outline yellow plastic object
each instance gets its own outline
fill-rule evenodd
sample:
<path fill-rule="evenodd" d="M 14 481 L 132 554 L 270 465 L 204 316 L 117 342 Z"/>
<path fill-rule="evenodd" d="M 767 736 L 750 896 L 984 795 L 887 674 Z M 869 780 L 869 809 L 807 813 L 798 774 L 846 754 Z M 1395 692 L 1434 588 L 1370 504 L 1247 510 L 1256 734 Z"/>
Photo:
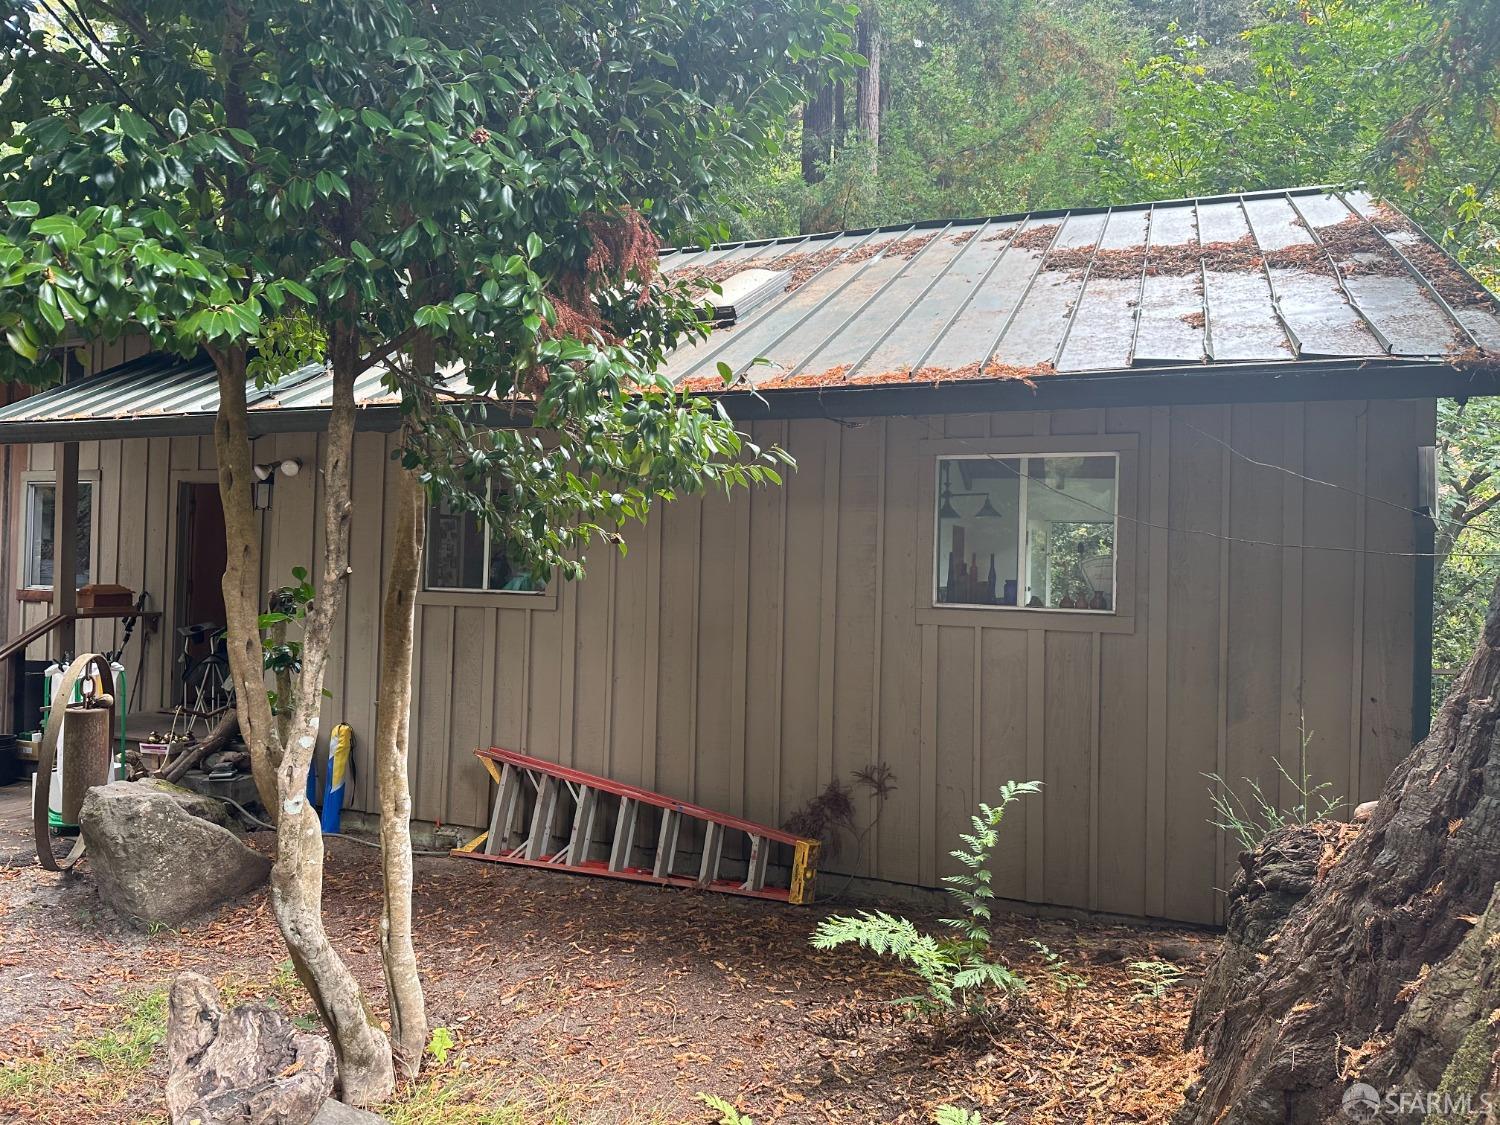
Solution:
<path fill-rule="evenodd" d="M 816 865 L 821 843 L 814 840 L 799 839 L 794 847 L 794 856 L 790 880 L 788 901 L 793 904 L 807 904 L 813 901 L 814 886 L 817 874 Z"/>

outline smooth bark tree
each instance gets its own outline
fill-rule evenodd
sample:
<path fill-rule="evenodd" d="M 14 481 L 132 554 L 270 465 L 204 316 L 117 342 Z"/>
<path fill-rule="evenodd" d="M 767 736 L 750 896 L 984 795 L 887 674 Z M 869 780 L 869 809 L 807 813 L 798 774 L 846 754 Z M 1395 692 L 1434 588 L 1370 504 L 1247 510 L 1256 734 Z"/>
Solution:
<path fill-rule="evenodd" d="M 706 330 L 687 290 L 658 280 L 650 223 L 690 225 L 697 205 L 763 149 L 810 81 L 848 68 L 850 11 L 827 0 L 781 0 L 755 12 L 724 0 L 635 5 L 638 19 L 621 20 L 613 4 L 464 5 L 422 11 L 388 0 L 309 5 L 296 0 L 177 0 L 149 4 L 80 0 L 47 22 L 14 5 L 0 22 L 0 56 L 10 73 L 0 90 L 0 121 L 25 123 L 0 136 L 0 279 L 0 378 L 56 379 L 62 342 L 140 333 L 161 349 L 213 358 L 221 394 L 214 435 L 229 550 L 223 586 L 238 717 L 263 803 L 278 823 L 271 901 L 295 967 L 333 1037 L 344 1100 L 364 1104 L 388 1097 L 395 1081 L 391 1046 L 357 981 L 329 942 L 321 921 L 322 835 L 304 788 L 318 740 L 329 640 L 347 587 L 355 380 L 378 368 L 393 388 L 414 355 L 435 402 L 449 392 L 436 371 L 463 367 L 467 391 L 425 420 L 429 432 L 402 455 L 429 493 L 447 493 L 496 526 L 533 574 L 582 574 L 581 550 L 672 491 L 775 479 L 772 456 L 746 446 L 717 407 L 676 394 L 654 371 L 678 339 Z M 326 365 L 331 381 L 315 581 L 298 572 L 274 605 L 264 604 L 248 390 L 311 363 Z M 381 941 L 400 1061 L 410 1074 L 420 1063 L 425 1027 L 412 931 L 404 716 L 386 706 L 378 723 L 386 894 Z M 410 598 L 390 608 L 392 676 L 410 668 Z M 413 497 L 396 576 L 408 592 L 421 552 Z M 501 498 L 473 500 L 473 483 L 503 480 Z M 474 441 L 498 405 L 506 428 Z"/>

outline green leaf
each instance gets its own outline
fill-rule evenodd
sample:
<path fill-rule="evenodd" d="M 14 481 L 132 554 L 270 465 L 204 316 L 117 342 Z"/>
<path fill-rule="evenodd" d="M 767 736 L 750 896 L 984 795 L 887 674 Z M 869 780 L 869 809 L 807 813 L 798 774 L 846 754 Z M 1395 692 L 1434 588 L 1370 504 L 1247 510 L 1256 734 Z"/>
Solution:
<path fill-rule="evenodd" d="M 31 218 L 37 216 L 40 210 L 39 204 L 30 200 L 13 200 L 7 202 L 6 206 L 11 215 L 18 218 Z"/>
<path fill-rule="evenodd" d="M 29 361 L 35 361 L 38 356 L 38 347 L 18 328 L 11 328 L 6 331 L 7 342 L 13 351 Z"/>
<path fill-rule="evenodd" d="M 181 137 L 187 134 L 188 126 L 188 117 L 180 107 L 175 107 L 169 112 L 168 123 L 176 136 Z"/>
<path fill-rule="evenodd" d="M 113 114 L 113 106 L 106 104 L 99 104 L 91 107 L 78 116 L 78 126 L 81 132 L 87 133 L 94 132 L 110 120 Z"/>

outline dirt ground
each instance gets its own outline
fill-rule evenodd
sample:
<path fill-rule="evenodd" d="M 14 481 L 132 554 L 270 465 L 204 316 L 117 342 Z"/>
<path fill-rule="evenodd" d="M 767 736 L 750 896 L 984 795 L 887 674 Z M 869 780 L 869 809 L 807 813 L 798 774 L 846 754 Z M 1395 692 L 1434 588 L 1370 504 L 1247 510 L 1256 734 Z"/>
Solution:
<path fill-rule="evenodd" d="M 706 1092 L 731 1102 L 757 1122 L 926 1122 L 943 1103 L 981 1111 L 984 1123 L 1156 1121 L 1170 1112 L 1193 1067 L 1179 1048 L 1197 972 L 1214 941 L 1206 934 L 1008 916 L 996 923 L 997 950 L 1032 983 L 992 1036 L 938 1037 L 883 1003 L 914 990 L 904 972 L 856 952 L 815 953 L 807 937 L 828 906 L 800 908 L 446 858 L 424 858 L 417 867 L 417 936 L 432 1024 L 448 1028 L 456 1045 L 387 1111 L 394 1121 L 569 1125 L 716 1121 L 696 1096 Z M 1 829 L 0 887 L 0 1121 L 139 1122 L 163 1120 L 164 1053 L 159 1044 L 160 992 L 183 968 L 205 973 L 241 999 L 270 998 L 305 1018 L 307 1005 L 288 970 L 265 896 L 252 896 L 182 930 L 142 934 L 122 927 L 99 901 L 88 876 L 58 876 L 24 864 L 27 848 L 14 819 Z M 384 1006 L 376 933 L 380 894 L 375 851 L 330 839 L 325 885 L 327 927 L 378 1007 Z M 1185 975 L 1160 998 L 1147 996 L 1132 961 L 1174 960 Z M 1081 980 L 1062 992 L 1028 939 L 1044 942 Z"/>

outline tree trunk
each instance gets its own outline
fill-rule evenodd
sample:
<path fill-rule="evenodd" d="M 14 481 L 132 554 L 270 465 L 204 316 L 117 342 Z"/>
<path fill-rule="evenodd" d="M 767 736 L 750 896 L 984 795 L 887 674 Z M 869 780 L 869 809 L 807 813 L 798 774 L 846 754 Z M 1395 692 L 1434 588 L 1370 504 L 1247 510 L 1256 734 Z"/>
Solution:
<path fill-rule="evenodd" d="M 425 534 L 426 493 L 418 475 L 403 468 L 397 475 L 397 512 L 382 620 L 375 754 L 380 798 L 380 829 L 384 902 L 380 928 L 381 952 L 391 1016 L 391 1036 L 399 1062 L 407 1075 L 414 1078 L 420 1069 L 428 1031 L 423 993 L 412 938 L 413 865 L 410 826 L 411 803 L 408 775 L 409 716 L 414 645 L 414 604 L 419 585 Z"/>
<path fill-rule="evenodd" d="M 236 708 L 260 798 L 277 823 L 277 852 L 271 880 L 271 903 L 298 977 L 310 992 L 334 1043 L 344 1101 L 369 1105 L 389 1098 L 395 1081 L 390 1047 L 351 972 L 331 946 L 321 922 L 321 894 L 324 853 L 319 817 L 306 800 L 306 782 L 316 745 L 331 627 L 342 603 L 348 568 L 351 463 L 354 420 L 353 383 L 359 357 L 351 329 L 337 335 L 330 350 L 333 390 L 324 464 L 324 550 L 320 586 L 304 620 L 302 662 L 291 700 L 280 696 L 277 707 L 290 712 L 273 717 L 265 688 L 263 647 L 259 630 L 260 523 L 251 502 L 252 461 L 246 405 L 244 352 L 238 349 L 215 355 L 219 376 L 220 403 L 215 425 L 215 443 L 228 549 L 224 580 L 229 657 L 236 688 Z"/>
<path fill-rule="evenodd" d="M 878 172 L 881 113 L 881 59 L 882 37 L 878 11 L 872 6 L 866 5 L 861 11 L 857 24 L 858 50 L 867 60 L 867 65 L 858 76 L 856 95 L 856 125 L 861 142 L 868 147 L 870 173 Z"/>
<path fill-rule="evenodd" d="M 1205 1048 L 1206 1067 L 1175 1119 L 1178 1125 L 1318 1125 L 1336 1119 L 1348 1085 L 1358 1079 L 1381 1091 L 1415 1082 L 1430 1090 L 1460 1058 L 1452 1041 L 1459 1026 L 1471 1053 L 1489 1045 L 1495 1029 L 1485 1026 L 1483 1044 L 1475 1045 L 1475 1020 L 1456 1019 L 1455 1028 L 1439 1034 L 1431 1016 L 1420 1016 L 1418 1001 L 1431 989 L 1477 990 L 1474 943 L 1464 941 L 1483 921 L 1500 877 L 1500 755 L 1493 753 L 1500 710 L 1500 592 L 1496 591 L 1474 656 L 1457 681 L 1430 734 L 1390 776 L 1371 820 L 1294 909 L 1260 959 L 1227 988 L 1220 1013 L 1195 1025 L 1196 1042 Z M 1452 1002 L 1425 1005 L 1453 1017 Z M 1490 1080 L 1488 1055 L 1480 1079 Z"/>
<path fill-rule="evenodd" d="M 803 111 L 801 147 L 801 160 L 803 180 L 808 184 L 817 184 L 825 178 L 826 167 L 832 156 L 832 138 L 834 123 L 834 85 L 825 83 L 807 102 Z"/>

